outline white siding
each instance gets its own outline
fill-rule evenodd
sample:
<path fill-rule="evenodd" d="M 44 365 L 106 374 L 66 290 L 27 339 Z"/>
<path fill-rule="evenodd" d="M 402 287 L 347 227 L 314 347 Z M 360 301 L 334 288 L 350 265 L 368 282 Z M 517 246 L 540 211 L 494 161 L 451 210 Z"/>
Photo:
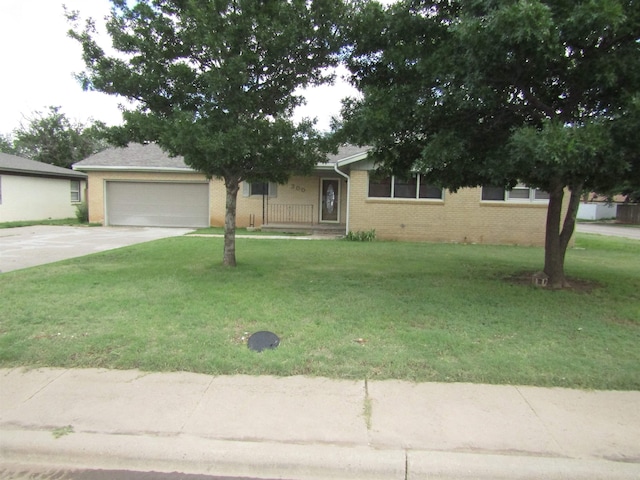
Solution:
<path fill-rule="evenodd" d="M 52 219 L 74 218 L 76 214 L 76 204 L 71 202 L 71 180 L 2 174 L 0 179 L 2 191 L 2 202 L 0 206 L 0 222 Z M 84 200 L 86 182 L 80 179 L 82 200 Z"/>

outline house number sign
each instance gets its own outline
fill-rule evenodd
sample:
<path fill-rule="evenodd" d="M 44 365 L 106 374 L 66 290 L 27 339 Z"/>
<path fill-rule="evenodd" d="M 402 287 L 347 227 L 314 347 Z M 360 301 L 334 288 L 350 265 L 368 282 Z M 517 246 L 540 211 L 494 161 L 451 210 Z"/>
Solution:
<path fill-rule="evenodd" d="M 295 190 L 295 191 L 303 193 L 306 191 L 305 187 L 300 186 L 295 184 L 290 184 L 291 188 L 291 190 Z"/>

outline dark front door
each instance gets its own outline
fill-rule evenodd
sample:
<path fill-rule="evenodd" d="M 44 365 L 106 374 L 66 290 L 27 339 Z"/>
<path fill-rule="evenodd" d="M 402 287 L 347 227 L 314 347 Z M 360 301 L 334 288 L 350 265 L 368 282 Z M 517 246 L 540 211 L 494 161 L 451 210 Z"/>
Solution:
<path fill-rule="evenodd" d="M 339 180 L 335 179 L 321 179 L 321 215 L 320 222 L 339 222 L 339 212 L 340 208 L 339 197 Z"/>

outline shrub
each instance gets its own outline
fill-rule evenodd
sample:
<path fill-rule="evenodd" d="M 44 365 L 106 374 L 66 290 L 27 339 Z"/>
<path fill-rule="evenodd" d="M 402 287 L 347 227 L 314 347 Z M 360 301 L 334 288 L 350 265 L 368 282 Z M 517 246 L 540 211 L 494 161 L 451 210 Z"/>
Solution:
<path fill-rule="evenodd" d="M 89 219 L 88 212 L 88 206 L 86 202 L 83 202 L 77 205 L 76 206 L 76 217 L 79 223 L 88 223 Z"/>
<path fill-rule="evenodd" d="M 375 229 L 367 231 L 360 231 L 352 232 L 354 231 L 349 231 L 345 238 L 346 240 L 353 241 L 370 242 L 375 240 L 376 236 Z"/>

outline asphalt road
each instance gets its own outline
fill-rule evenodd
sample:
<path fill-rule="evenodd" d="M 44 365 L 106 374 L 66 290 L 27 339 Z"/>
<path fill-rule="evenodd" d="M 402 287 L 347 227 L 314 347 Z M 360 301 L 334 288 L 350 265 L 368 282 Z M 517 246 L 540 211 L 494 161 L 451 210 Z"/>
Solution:
<path fill-rule="evenodd" d="M 169 473 L 151 472 L 144 472 L 121 470 L 76 470 L 54 469 L 46 467 L 42 468 L 35 466 L 13 466 L 5 468 L 0 468 L 0 478 L 4 480 L 269 480 L 255 478 L 243 477 L 213 476 L 197 474 L 188 474 L 176 472 Z"/>

